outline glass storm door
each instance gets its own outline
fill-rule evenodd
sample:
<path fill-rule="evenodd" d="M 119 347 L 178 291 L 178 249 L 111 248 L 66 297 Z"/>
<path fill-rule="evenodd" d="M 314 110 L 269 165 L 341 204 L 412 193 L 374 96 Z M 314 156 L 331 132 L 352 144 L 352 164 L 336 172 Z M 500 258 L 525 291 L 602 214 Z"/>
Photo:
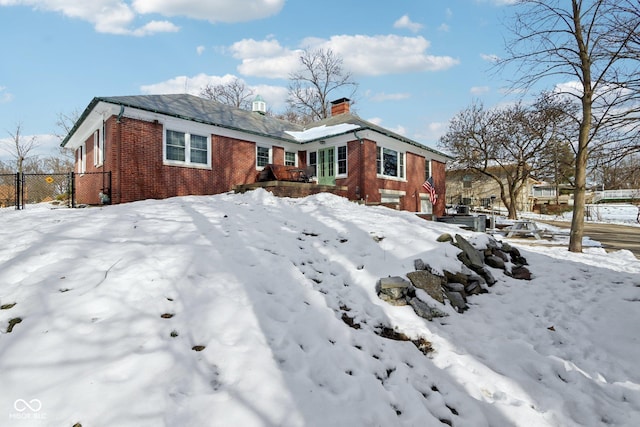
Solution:
<path fill-rule="evenodd" d="M 318 183 L 322 185 L 335 185 L 335 148 L 333 147 L 318 150 Z"/>

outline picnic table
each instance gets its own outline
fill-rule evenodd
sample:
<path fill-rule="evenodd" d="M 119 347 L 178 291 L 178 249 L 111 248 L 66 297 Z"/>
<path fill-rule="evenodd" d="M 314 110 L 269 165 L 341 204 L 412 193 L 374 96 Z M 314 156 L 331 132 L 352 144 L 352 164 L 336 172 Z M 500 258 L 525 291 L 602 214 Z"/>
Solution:
<path fill-rule="evenodd" d="M 507 232 L 506 238 L 510 238 L 514 236 L 514 235 L 518 236 L 520 235 L 524 236 L 533 235 L 536 239 L 540 240 L 542 230 L 538 229 L 536 223 L 532 221 L 528 220 L 519 220 L 514 222 L 511 226 L 505 229 Z"/>

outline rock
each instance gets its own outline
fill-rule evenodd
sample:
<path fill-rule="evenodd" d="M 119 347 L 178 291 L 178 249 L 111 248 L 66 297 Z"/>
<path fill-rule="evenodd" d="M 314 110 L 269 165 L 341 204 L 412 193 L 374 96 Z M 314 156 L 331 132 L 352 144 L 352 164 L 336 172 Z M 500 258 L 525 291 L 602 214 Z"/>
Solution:
<path fill-rule="evenodd" d="M 410 280 L 412 285 L 425 291 L 434 299 L 444 304 L 444 298 L 442 286 L 447 281 L 444 277 L 434 274 L 426 270 L 417 271 L 408 273 L 407 276 Z"/>
<path fill-rule="evenodd" d="M 414 266 L 415 270 L 424 270 L 426 269 L 426 265 L 422 259 L 415 259 L 414 262 Z"/>
<path fill-rule="evenodd" d="M 417 315 L 428 320 L 438 317 L 443 317 L 447 316 L 447 314 L 436 308 L 430 306 L 426 303 L 417 298 L 413 298 L 408 302 L 414 310 Z"/>
<path fill-rule="evenodd" d="M 446 292 L 447 297 L 449 300 L 452 306 L 456 308 L 458 312 L 461 312 L 467 309 L 468 307 L 463 297 L 460 293 L 456 292 Z"/>
<path fill-rule="evenodd" d="M 493 248 L 491 251 L 491 254 L 500 258 L 505 262 L 509 261 L 509 258 L 506 253 L 501 250 L 497 248 Z"/>
<path fill-rule="evenodd" d="M 451 235 L 447 233 L 443 233 L 445 234 L 441 234 L 437 239 L 436 238 L 437 242 L 452 242 L 453 240 L 453 239 Z"/>
<path fill-rule="evenodd" d="M 525 257 L 521 256 L 522 255 L 514 256 L 512 254 L 511 259 L 511 260 L 514 264 L 521 265 L 528 265 L 528 263 Z"/>
<path fill-rule="evenodd" d="M 508 253 L 512 253 L 511 252 L 514 248 L 508 243 L 507 242 L 503 242 L 502 245 L 501 250 Z"/>
<path fill-rule="evenodd" d="M 531 280 L 531 272 L 524 266 L 520 265 L 518 266 L 514 266 L 511 271 L 511 276 L 516 279 L 523 280 Z"/>
<path fill-rule="evenodd" d="M 380 299 L 394 306 L 403 306 L 407 305 L 407 302 L 405 297 L 398 298 L 394 298 L 384 293 L 379 293 L 378 295 Z"/>
<path fill-rule="evenodd" d="M 399 276 L 380 278 L 377 287 L 377 293 L 380 298 L 390 303 L 393 300 L 404 300 L 411 288 L 411 283 Z M 406 305 L 406 301 L 405 303 L 399 305 Z"/>
<path fill-rule="evenodd" d="M 444 285 L 445 289 L 449 291 L 458 292 L 464 295 L 465 290 L 465 286 L 461 283 L 450 282 Z"/>
<path fill-rule="evenodd" d="M 483 261 L 480 252 L 469 243 L 468 241 L 458 234 L 456 234 L 455 239 L 458 246 L 463 252 L 468 260 L 469 264 L 466 263 L 464 264 L 475 270 L 483 267 Z"/>
<path fill-rule="evenodd" d="M 499 257 L 495 255 L 491 255 L 485 259 L 486 264 L 491 267 L 496 268 L 503 269 L 505 268 L 505 264 L 504 260 Z"/>
<path fill-rule="evenodd" d="M 452 282 L 466 284 L 468 283 L 468 274 L 463 272 L 459 272 L 453 273 L 450 272 L 445 270 L 444 273 L 447 280 L 447 282 Z M 465 269 L 469 272 L 473 272 L 470 269 L 466 268 L 462 268 Z"/>
<path fill-rule="evenodd" d="M 468 285 L 464 287 L 464 290 L 467 295 L 473 295 L 480 294 L 482 290 L 482 288 L 479 282 L 473 281 L 468 284 Z"/>
<path fill-rule="evenodd" d="M 478 275 L 479 274 L 485 279 L 488 286 L 491 286 L 497 282 L 497 281 L 489 270 L 485 267 L 484 267 L 478 271 Z"/>

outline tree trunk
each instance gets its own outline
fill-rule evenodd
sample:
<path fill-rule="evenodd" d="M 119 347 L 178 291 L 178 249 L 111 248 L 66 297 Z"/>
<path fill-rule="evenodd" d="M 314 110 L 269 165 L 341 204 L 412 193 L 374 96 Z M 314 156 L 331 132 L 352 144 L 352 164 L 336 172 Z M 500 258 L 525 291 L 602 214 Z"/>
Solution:
<path fill-rule="evenodd" d="M 580 4 L 576 0 L 572 0 L 573 15 L 575 35 L 580 57 L 580 70 L 582 77 L 583 94 L 581 98 L 582 108 L 582 119 L 580 123 L 575 169 L 575 182 L 573 215 L 570 233 L 569 252 L 582 252 L 582 240 L 584 229 L 585 197 L 586 185 L 586 175 L 588 160 L 588 152 L 589 136 L 591 128 L 593 97 L 593 90 L 591 76 L 591 58 L 583 37 L 580 10 Z"/>
<path fill-rule="evenodd" d="M 569 246 L 569 251 L 574 252 L 582 252 L 582 240 L 584 229 L 585 201 L 587 160 L 587 153 L 586 142 L 583 146 L 583 130 L 584 124 L 581 124 L 580 139 L 578 152 L 576 157 L 575 178 L 574 201 L 573 214 L 571 226 Z M 585 137 L 588 138 L 588 133 Z"/>

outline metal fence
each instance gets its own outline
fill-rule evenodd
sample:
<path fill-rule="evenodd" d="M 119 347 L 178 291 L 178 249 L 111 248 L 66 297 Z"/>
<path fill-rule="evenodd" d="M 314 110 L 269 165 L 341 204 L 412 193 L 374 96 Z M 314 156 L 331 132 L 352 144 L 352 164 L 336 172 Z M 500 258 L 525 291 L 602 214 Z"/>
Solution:
<path fill-rule="evenodd" d="M 80 205 L 105 204 L 110 202 L 111 172 L 95 172 L 80 174 L 70 173 L 53 173 L 49 174 L 31 173 L 0 174 L 0 207 L 14 207 L 18 209 L 24 209 L 27 204 L 32 204 L 48 202 L 70 207 L 76 207 Z"/>

